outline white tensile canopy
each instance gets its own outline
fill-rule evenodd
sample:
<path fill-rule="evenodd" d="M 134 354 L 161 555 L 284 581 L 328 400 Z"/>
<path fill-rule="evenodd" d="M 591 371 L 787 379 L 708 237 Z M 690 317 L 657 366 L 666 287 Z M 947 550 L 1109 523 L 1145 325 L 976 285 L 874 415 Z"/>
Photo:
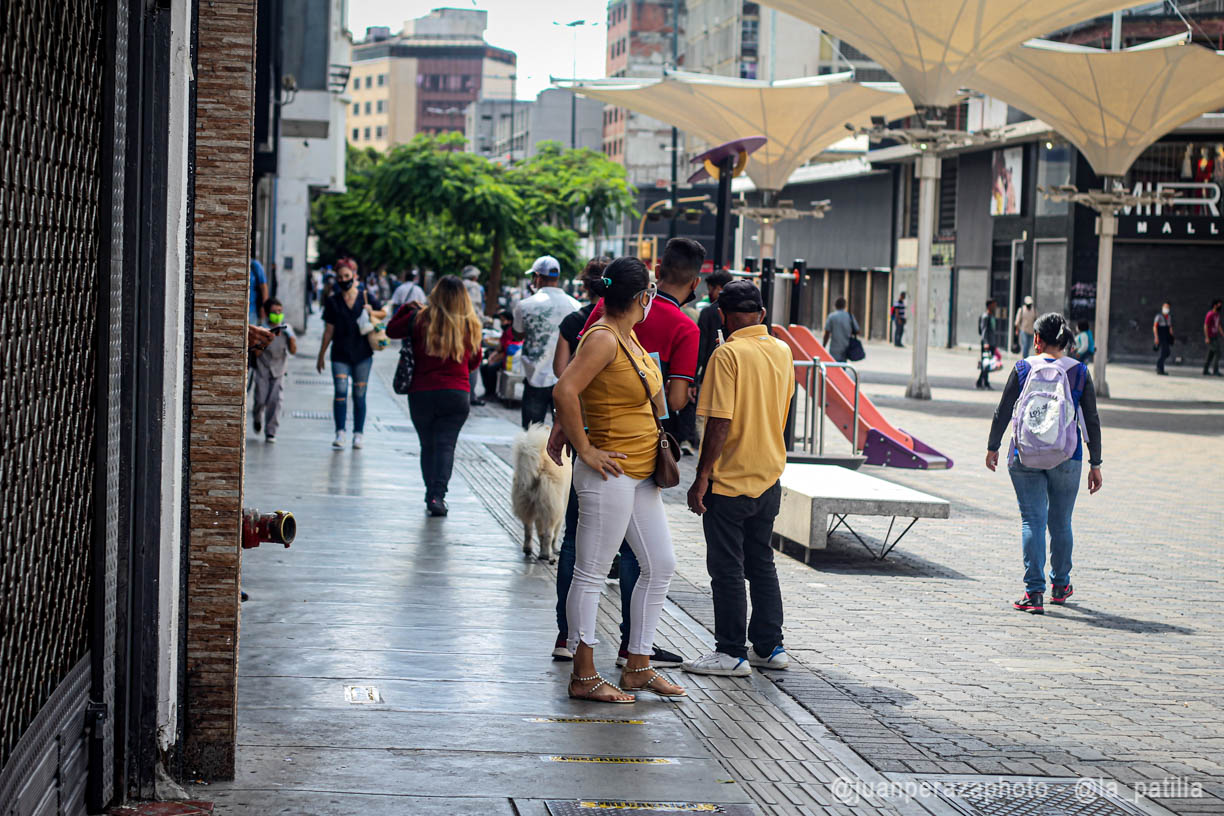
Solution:
<path fill-rule="evenodd" d="M 613 78 L 597 80 L 559 80 L 554 83 L 583 95 L 649 115 L 714 144 L 754 135 L 764 135 L 769 141 L 752 155 L 746 172 L 759 190 L 781 190 L 794 170 L 849 134 L 845 125 L 870 126 L 872 116 L 890 120 L 910 115 L 914 108 L 896 83 L 855 83 L 848 72 L 771 83 L 767 82 L 682 72 L 667 72 L 662 79 Z"/>
<path fill-rule="evenodd" d="M 763 0 L 763 4 L 819 27 L 843 39 L 876 61 L 899 82 L 917 105 L 948 106 L 956 101 L 959 89 L 973 85 L 968 81 L 978 64 L 993 59 L 1021 43 L 1082 20 L 1133 6 L 1133 0 L 956 0 Z"/>
<path fill-rule="evenodd" d="M 1121 51 L 1108 51 L 1037 41 L 1010 50 L 1003 56 L 977 68 L 973 87 L 1045 122 L 1080 150 L 1099 176 L 1123 176 L 1138 156 L 1161 136 L 1206 112 L 1224 107 L 1224 56 L 1196 45 L 1163 43 Z"/>

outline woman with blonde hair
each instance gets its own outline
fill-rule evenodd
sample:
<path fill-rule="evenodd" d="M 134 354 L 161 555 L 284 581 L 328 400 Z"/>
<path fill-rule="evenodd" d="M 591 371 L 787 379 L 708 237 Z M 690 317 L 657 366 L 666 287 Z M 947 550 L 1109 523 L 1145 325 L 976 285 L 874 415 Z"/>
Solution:
<path fill-rule="evenodd" d="M 414 364 L 412 380 L 408 395 L 410 414 L 420 441 L 420 457 L 427 510 L 431 516 L 446 516 L 448 511 L 445 499 L 452 471 L 457 437 L 470 412 L 470 373 L 478 367 L 481 359 L 481 322 L 461 280 L 452 274 L 439 279 L 429 296 L 426 306 L 401 309 L 387 327 L 388 338 L 404 339 L 412 345 Z"/>

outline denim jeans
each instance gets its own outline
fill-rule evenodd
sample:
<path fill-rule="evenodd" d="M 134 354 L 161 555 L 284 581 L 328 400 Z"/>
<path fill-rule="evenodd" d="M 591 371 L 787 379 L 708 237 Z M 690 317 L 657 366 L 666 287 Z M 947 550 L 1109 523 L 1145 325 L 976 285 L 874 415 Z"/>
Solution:
<path fill-rule="evenodd" d="M 409 393 L 408 398 L 411 419 L 418 434 L 421 452 L 420 457 L 422 477 L 426 490 L 425 501 L 445 498 L 452 473 L 458 435 L 470 412 L 470 395 L 468 391 L 450 389 Z"/>
<path fill-rule="evenodd" d="M 336 431 L 345 431 L 347 411 L 347 400 L 350 380 L 352 380 L 352 388 L 354 427 L 354 433 L 363 433 L 366 411 L 366 396 L 369 376 L 373 361 L 371 357 L 354 364 L 333 359 L 331 364 L 334 386 L 334 422 Z"/>
<path fill-rule="evenodd" d="M 1022 519 L 1022 545 L 1026 590 L 1032 592 L 1045 592 L 1046 531 L 1049 531 L 1051 583 L 1059 586 L 1069 584 L 1073 549 L 1072 516 L 1082 471 L 1082 460 L 1071 459 L 1049 470 L 1024 467 L 1014 455 L 1007 467 L 1017 496 Z"/>
<path fill-rule="evenodd" d="M 526 430 L 531 424 L 542 423 L 552 418 L 553 400 L 553 386 L 543 387 L 538 387 L 524 383 L 521 407 L 521 420 L 523 429 Z"/>
<path fill-rule="evenodd" d="M 776 484 L 757 497 L 741 496 L 730 497 L 707 492 L 704 501 L 707 509 L 702 518 L 707 547 L 707 570 L 711 578 L 715 624 L 716 651 L 742 659 L 748 658 L 746 642 L 751 641 L 758 656 L 767 657 L 782 643 L 783 605 L 771 544 L 773 524 L 780 507 L 781 486 Z M 748 612 L 748 593 L 751 597 L 751 619 Z M 748 580 L 749 593 L 744 592 Z"/>
<path fill-rule="evenodd" d="M 556 608 L 558 633 L 568 638 L 568 622 L 566 612 L 566 604 L 573 577 L 576 554 L 576 536 L 579 507 L 576 492 L 571 485 L 564 530 L 558 561 L 557 602 Z M 628 641 L 631 617 L 630 613 L 632 593 L 640 574 L 639 562 L 627 543 L 621 542 L 619 576 L 622 611 L 621 634 L 622 643 Z"/>
<path fill-rule="evenodd" d="M 1034 334 L 1020 330 L 1019 337 L 1020 354 L 1024 358 L 1029 357 L 1032 351 L 1034 343 Z"/>

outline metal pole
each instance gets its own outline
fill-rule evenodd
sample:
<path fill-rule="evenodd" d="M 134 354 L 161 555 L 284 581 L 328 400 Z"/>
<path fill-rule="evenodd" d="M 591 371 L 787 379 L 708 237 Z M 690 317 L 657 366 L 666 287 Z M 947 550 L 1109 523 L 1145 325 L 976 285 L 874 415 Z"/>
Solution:
<path fill-rule="evenodd" d="M 906 396 L 913 399 L 928 400 L 932 398 L 927 373 L 930 312 L 930 274 L 932 242 L 935 223 L 935 204 L 936 184 L 940 174 L 940 163 L 938 155 L 923 153 L 917 161 L 917 174 L 920 181 L 917 278 L 913 300 L 914 330 L 911 380 L 907 388 Z"/>
<path fill-rule="evenodd" d="M 671 165 L 670 196 L 672 216 L 669 222 L 668 239 L 676 237 L 677 198 L 678 180 L 678 130 L 674 125 L 671 129 Z M 678 47 L 679 0 L 672 0 L 672 69 L 678 69 Z"/>
<path fill-rule="evenodd" d="M 1111 294 L 1112 258 L 1114 240 L 1117 230 L 1117 215 L 1112 212 L 1104 212 L 1099 214 L 1096 224 L 1099 241 L 1095 317 L 1095 336 L 1096 350 L 1094 358 L 1093 377 L 1095 391 L 1098 397 L 1109 398 L 1109 392 L 1106 376 L 1109 334 L 1109 315 Z"/>
<path fill-rule="evenodd" d="M 721 269 L 728 259 L 727 246 L 730 230 L 731 204 L 731 189 L 732 173 L 734 168 L 735 156 L 730 156 L 719 163 L 719 171 L 717 201 L 717 218 L 715 232 L 715 244 L 713 262 L 715 270 Z"/>
<path fill-rule="evenodd" d="M 765 322 L 767 329 L 772 325 L 772 321 L 775 316 L 774 302 L 775 292 L 775 276 L 774 259 L 770 257 L 762 257 L 760 262 L 761 268 L 760 288 L 763 302 L 766 311 Z"/>
<path fill-rule="evenodd" d="M 576 100 L 577 96 L 576 92 L 571 89 L 571 122 L 570 145 L 571 149 L 576 148 Z M 577 41 L 577 24 L 571 24 L 573 35 L 573 46 L 572 77 L 577 77 L 576 63 Z"/>
<path fill-rule="evenodd" d="M 1122 11 L 1114 11 L 1112 17 L 1111 51 L 1117 51 L 1121 50 Z"/>
<path fill-rule="evenodd" d="M 806 275 L 806 261 L 802 259 L 794 259 L 793 266 L 794 280 L 791 291 L 791 299 L 789 311 L 789 324 L 801 324 L 802 301 Z"/>

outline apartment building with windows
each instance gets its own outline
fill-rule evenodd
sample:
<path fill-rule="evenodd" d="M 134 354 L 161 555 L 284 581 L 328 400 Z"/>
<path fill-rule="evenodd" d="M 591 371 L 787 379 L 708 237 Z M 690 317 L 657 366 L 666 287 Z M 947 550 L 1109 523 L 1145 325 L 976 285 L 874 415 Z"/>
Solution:
<path fill-rule="evenodd" d="M 606 74 L 610 77 L 660 77 L 665 66 L 673 65 L 672 52 L 673 30 L 679 21 L 673 20 L 673 0 L 613 0 L 608 4 Z M 614 105 L 604 108 L 602 148 L 605 155 L 625 166 L 630 182 L 641 188 L 668 185 L 671 177 L 671 126 L 652 118 Z"/>
<path fill-rule="evenodd" d="M 416 133 L 464 133 L 466 108 L 478 99 L 510 99 L 517 56 L 512 52 L 492 46 L 483 39 L 487 24 L 487 11 L 443 8 L 415 20 L 406 21 L 400 34 L 392 35 L 388 27 L 368 28 L 366 38 L 353 46 L 346 130 L 349 143 L 359 147 L 373 147 L 381 151 L 410 140 Z"/>

